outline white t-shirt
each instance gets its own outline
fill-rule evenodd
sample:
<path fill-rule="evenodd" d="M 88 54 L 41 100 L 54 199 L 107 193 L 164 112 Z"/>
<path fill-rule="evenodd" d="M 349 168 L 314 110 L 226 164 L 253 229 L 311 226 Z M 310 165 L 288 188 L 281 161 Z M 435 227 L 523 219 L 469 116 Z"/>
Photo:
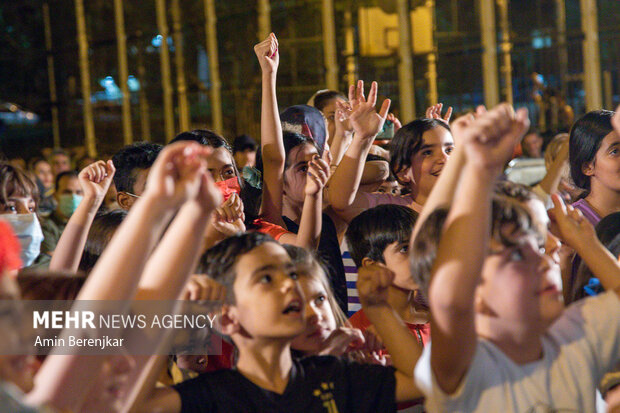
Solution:
<path fill-rule="evenodd" d="M 431 412 L 513 412 L 518 413 L 557 412 L 596 412 L 596 388 L 605 373 L 613 370 L 620 356 L 620 301 L 614 292 L 607 292 L 598 296 L 584 299 L 569 307 L 542 338 L 543 356 L 541 360 L 523 365 L 516 364 L 491 342 L 480 338 L 471 366 L 454 394 L 447 395 L 440 389 L 431 370 L 430 361 L 431 345 L 427 345 L 415 369 L 415 381 L 426 397 L 426 411 Z"/>

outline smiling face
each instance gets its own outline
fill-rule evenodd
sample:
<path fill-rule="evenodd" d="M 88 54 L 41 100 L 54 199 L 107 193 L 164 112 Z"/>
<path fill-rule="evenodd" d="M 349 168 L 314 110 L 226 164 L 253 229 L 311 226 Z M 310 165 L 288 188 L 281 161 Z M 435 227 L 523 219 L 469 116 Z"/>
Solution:
<path fill-rule="evenodd" d="M 407 172 L 405 180 L 409 181 L 410 188 L 414 199 L 417 203 L 423 205 L 430 193 L 454 148 L 454 142 L 451 133 L 443 127 L 435 127 L 423 133 L 422 139 L 423 141 L 419 150 L 412 156 L 411 163 L 411 167 Z"/>
<path fill-rule="evenodd" d="M 620 192 L 620 137 L 614 131 L 605 136 L 601 143 L 600 147 L 597 151 L 594 160 L 584 165 L 583 170 L 584 174 L 590 177 L 591 194 L 601 191 L 609 191 Z"/>
<path fill-rule="evenodd" d="M 516 233 L 511 236 L 516 245 L 512 246 L 504 246 L 493 240 L 490 247 L 491 252 L 484 261 L 482 273 L 482 281 L 476 292 L 476 308 L 479 313 L 496 318 L 510 325 L 539 326 L 541 330 L 549 326 L 563 312 L 563 306 L 561 290 L 561 278 L 559 268 L 552 260 L 541 251 L 536 238 L 533 234 Z"/>
<path fill-rule="evenodd" d="M 286 168 L 284 174 L 284 199 L 297 203 L 303 203 L 305 198 L 304 192 L 308 170 L 308 163 L 317 152 L 315 146 L 309 143 L 305 143 L 292 148 L 289 154 Z"/>
<path fill-rule="evenodd" d="M 304 332 L 293 340 L 291 347 L 307 354 L 316 354 L 322 349 L 325 342 L 329 336 L 336 328 L 336 320 L 328 299 L 327 293 L 321 282 L 314 277 L 306 276 L 302 274 L 300 278 L 300 283 L 306 300 L 305 313 L 306 328 Z"/>
<path fill-rule="evenodd" d="M 228 328 L 233 329 L 235 323 L 237 330 L 231 334 L 234 340 L 236 334 L 240 334 L 253 339 L 293 339 L 304 331 L 306 326 L 304 315 L 304 296 L 298 282 L 294 266 L 289 256 L 284 248 L 275 242 L 266 242 L 256 247 L 239 258 L 235 265 L 236 276 L 233 286 L 235 304 L 228 307 L 226 317 L 232 320 Z"/>

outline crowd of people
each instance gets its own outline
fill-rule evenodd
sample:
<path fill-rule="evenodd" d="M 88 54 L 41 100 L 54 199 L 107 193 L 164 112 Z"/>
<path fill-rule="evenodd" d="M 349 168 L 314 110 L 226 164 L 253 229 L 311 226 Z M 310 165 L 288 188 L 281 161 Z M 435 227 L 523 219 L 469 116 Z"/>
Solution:
<path fill-rule="evenodd" d="M 14 159 L 0 163 L 0 292 L 4 301 L 16 304 L 23 300 L 215 301 L 218 327 L 205 340 L 220 340 L 220 354 L 200 354 L 84 356 L 52 353 L 34 358 L 28 351 L 31 346 L 10 323 L 11 312 L 0 314 L 7 343 L 22 343 L 24 355 L 0 355 L 0 411 L 7 412 L 425 412 L 599 412 L 620 410 L 620 263 L 620 111 L 591 111 L 573 123 L 570 132 L 544 140 L 531 128 L 527 111 L 502 104 L 494 108 L 479 107 L 452 119 L 452 108 L 432 105 L 423 117 L 404 124 L 390 111 L 390 99 L 377 103 L 379 85 L 373 81 L 368 90 L 361 80 L 346 91 L 320 90 L 308 102 L 279 111 L 276 94 L 279 46 L 274 33 L 253 48 L 262 71 L 261 144 L 242 134 L 231 146 L 225 138 L 207 129 L 185 130 L 164 146 L 144 141 L 123 147 L 109 159 L 73 159 L 62 149 L 27 162 Z M 516 155 L 544 159 L 545 173 L 535 182 L 519 183 L 506 179 L 506 167 Z"/>

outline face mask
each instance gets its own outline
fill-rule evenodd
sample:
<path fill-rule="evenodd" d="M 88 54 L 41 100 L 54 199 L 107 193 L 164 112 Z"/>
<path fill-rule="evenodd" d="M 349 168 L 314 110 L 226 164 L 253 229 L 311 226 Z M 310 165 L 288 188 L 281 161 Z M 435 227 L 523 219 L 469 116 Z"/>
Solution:
<path fill-rule="evenodd" d="M 64 216 L 68 218 L 74 213 L 77 208 L 83 197 L 84 196 L 73 194 L 62 194 L 59 199 L 59 210 Z"/>
<path fill-rule="evenodd" d="M 33 214 L 6 214 L 0 215 L 0 219 L 2 219 L 10 224 L 21 245 L 21 252 L 20 256 L 24 267 L 30 266 L 38 256 L 40 253 L 40 246 L 44 237 L 36 214 L 32 213 Z"/>
<path fill-rule="evenodd" d="M 223 181 L 215 182 L 215 184 L 221 193 L 224 201 L 228 200 L 233 193 L 239 194 L 241 190 L 237 177 L 233 177 Z"/>

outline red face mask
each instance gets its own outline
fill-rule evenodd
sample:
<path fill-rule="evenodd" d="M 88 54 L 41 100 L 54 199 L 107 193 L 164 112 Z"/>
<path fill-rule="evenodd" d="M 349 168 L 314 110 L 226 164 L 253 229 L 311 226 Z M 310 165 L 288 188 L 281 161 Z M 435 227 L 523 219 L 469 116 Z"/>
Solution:
<path fill-rule="evenodd" d="M 239 194 L 241 190 L 237 176 L 223 181 L 215 182 L 215 184 L 221 193 L 224 201 L 228 200 L 233 193 Z"/>

